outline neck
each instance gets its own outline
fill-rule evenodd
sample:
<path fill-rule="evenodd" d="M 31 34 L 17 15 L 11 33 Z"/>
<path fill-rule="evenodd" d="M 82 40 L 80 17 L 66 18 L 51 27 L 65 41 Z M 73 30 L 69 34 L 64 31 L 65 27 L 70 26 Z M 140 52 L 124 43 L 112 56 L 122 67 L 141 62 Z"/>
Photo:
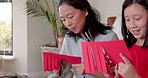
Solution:
<path fill-rule="evenodd" d="M 140 46 L 142 46 L 144 44 L 144 40 L 146 39 L 137 39 L 137 40 L 136 44 Z"/>

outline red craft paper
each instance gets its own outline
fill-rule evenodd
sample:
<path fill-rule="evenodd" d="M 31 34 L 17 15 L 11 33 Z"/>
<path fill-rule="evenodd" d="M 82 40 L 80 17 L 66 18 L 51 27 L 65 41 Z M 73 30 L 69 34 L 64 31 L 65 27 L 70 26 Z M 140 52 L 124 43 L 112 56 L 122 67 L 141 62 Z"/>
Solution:
<path fill-rule="evenodd" d="M 119 55 L 119 53 L 121 53 L 126 56 L 130 61 L 131 59 L 131 57 L 129 52 L 123 40 L 115 40 L 113 41 L 96 42 L 82 42 L 82 49 L 84 60 L 85 73 L 92 74 L 96 73 L 93 71 L 104 72 L 108 73 L 107 69 L 106 62 L 104 54 L 102 50 L 103 47 L 105 51 L 108 55 L 111 60 L 115 63 L 123 62 L 123 61 Z M 92 55 L 92 51 L 94 53 Z M 93 55 L 94 54 L 94 57 L 93 59 Z"/>
<path fill-rule="evenodd" d="M 95 67 L 96 69 L 95 65 L 95 61 L 89 61 L 91 66 L 90 67 L 90 71 L 93 73 L 95 73 Z M 90 49 L 87 48 L 88 52 L 88 56 L 89 60 L 92 60 L 96 57 L 93 57 L 93 55 L 91 51 L 91 47 L 92 48 L 90 44 L 89 48 L 90 46 Z"/>
<path fill-rule="evenodd" d="M 45 52 L 43 56 L 44 57 L 44 61 L 43 59 L 44 65 L 44 71 L 47 71 L 47 64 L 48 66 L 47 61 L 48 61 L 47 54 Z M 45 62 L 46 62 L 46 63 L 45 64 Z"/>
<path fill-rule="evenodd" d="M 59 70 L 60 68 L 60 64 L 61 60 L 62 60 L 71 64 L 80 64 L 81 62 L 81 57 L 69 56 L 67 55 L 57 54 L 49 52 L 43 52 L 44 68 L 45 73 L 46 72 L 49 71 L 53 71 L 54 69 Z"/>
<path fill-rule="evenodd" d="M 101 46 L 98 45 L 97 47 L 96 43 L 92 42 L 94 43 L 90 42 L 82 42 L 82 50 L 84 59 L 84 63 L 85 73 L 90 74 L 94 74 L 96 71 L 101 72 L 107 72 L 106 63 L 105 65 L 105 60 L 104 56 L 102 52 Z"/>
<path fill-rule="evenodd" d="M 94 51 L 94 53 L 96 61 L 100 61 L 101 62 L 96 62 L 97 70 L 100 70 L 97 72 L 102 72 L 102 68 L 101 59 L 100 55 L 101 56 L 99 52 L 100 52 L 96 45 L 93 44 L 91 45 Z M 104 61 L 105 61 L 105 60 L 104 59 Z"/>
<path fill-rule="evenodd" d="M 115 63 L 123 62 L 122 58 L 118 55 L 121 53 L 125 56 L 131 61 L 132 59 L 128 49 L 126 46 L 125 42 L 122 40 L 113 40 L 115 41 L 111 41 L 99 42 L 95 42 L 98 44 L 102 46 L 103 46 L 103 47 L 105 51 L 109 56 Z"/>
<path fill-rule="evenodd" d="M 88 55 L 88 50 L 87 45 L 83 44 L 82 45 L 83 54 L 84 62 L 85 73 L 90 73 L 91 72 L 90 67 L 90 65 L 89 60 L 90 62 Z M 85 43 L 87 43 L 86 41 Z M 85 53 L 84 54 L 84 52 L 85 52 Z"/>

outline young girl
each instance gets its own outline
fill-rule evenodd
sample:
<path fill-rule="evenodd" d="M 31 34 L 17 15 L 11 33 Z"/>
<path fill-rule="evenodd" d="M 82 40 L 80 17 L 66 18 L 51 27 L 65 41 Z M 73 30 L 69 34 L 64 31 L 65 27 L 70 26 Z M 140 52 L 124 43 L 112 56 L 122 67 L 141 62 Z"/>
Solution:
<path fill-rule="evenodd" d="M 132 61 L 129 61 L 124 55 L 120 54 L 121 58 L 125 61 L 118 64 L 118 72 L 122 77 L 127 78 L 148 78 L 148 45 L 148 0 L 125 0 L 122 7 L 122 32 L 123 38 L 126 43 L 127 47 L 128 46 L 132 59 Z"/>

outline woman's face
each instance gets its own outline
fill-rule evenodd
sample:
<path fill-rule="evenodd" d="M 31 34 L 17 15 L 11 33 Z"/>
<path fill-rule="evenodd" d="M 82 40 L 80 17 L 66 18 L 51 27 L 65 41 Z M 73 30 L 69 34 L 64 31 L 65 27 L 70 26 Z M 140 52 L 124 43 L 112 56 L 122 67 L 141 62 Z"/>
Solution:
<path fill-rule="evenodd" d="M 62 21 L 65 26 L 71 31 L 77 34 L 78 33 L 82 32 L 83 30 L 86 18 L 86 17 L 88 14 L 88 12 L 87 11 L 83 11 L 79 9 L 75 9 L 75 8 L 71 6 L 66 4 L 63 4 L 59 6 L 59 14 Z"/>
<path fill-rule="evenodd" d="M 142 6 L 139 4 L 135 3 L 127 7 L 124 11 L 124 15 L 127 28 L 133 35 L 135 38 L 140 39 L 144 39 L 145 37 L 147 24 L 148 18 L 148 11 Z"/>

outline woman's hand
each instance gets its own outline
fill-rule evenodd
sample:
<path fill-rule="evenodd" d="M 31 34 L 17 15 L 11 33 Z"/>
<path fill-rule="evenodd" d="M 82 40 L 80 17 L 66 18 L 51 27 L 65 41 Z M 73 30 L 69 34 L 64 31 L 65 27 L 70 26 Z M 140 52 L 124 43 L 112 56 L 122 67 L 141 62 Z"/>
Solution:
<path fill-rule="evenodd" d="M 94 76 L 96 78 L 111 78 L 108 74 L 104 73 L 97 72 L 94 74 L 91 75 Z"/>
<path fill-rule="evenodd" d="M 75 67 L 77 72 L 82 75 L 84 72 L 84 64 L 72 64 L 72 67 Z"/>
<path fill-rule="evenodd" d="M 123 59 L 124 63 L 122 62 L 121 61 L 118 65 L 118 72 L 122 77 L 127 78 L 140 78 L 140 77 L 136 71 L 134 67 L 128 59 L 122 54 L 120 54 L 120 57 Z"/>

